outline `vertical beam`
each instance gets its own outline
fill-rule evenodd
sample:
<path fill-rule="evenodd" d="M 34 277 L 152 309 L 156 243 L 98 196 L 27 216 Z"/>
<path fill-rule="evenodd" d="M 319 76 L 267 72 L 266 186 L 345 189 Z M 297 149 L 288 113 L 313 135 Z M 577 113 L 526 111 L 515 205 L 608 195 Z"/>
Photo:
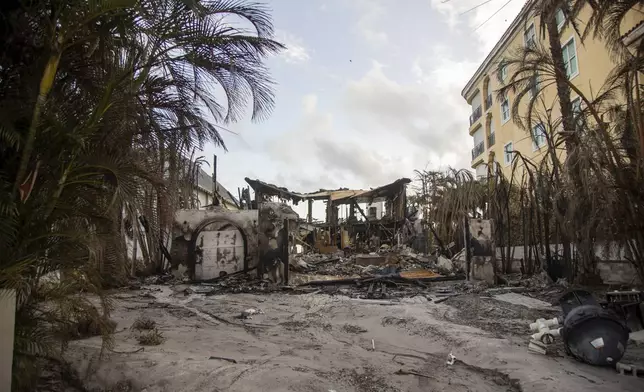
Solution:
<path fill-rule="evenodd" d="M 283 272 L 284 280 L 284 285 L 289 285 L 289 223 L 288 219 L 284 219 L 283 225 L 282 240 L 282 258 L 284 266 L 284 274 Z"/>
<path fill-rule="evenodd" d="M 326 222 L 327 224 L 331 224 L 332 218 L 332 204 L 330 196 L 327 200 L 326 211 Z"/>
<path fill-rule="evenodd" d="M 308 201 L 308 208 L 307 221 L 308 223 L 312 223 L 312 211 L 313 201 L 314 200 L 310 199 Z"/>
<path fill-rule="evenodd" d="M 464 224 L 464 242 L 465 246 L 466 268 L 466 278 L 468 281 L 472 279 L 471 274 L 471 263 L 472 259 L 471 244 L 471 240 L 470 242 L 471 236 L 469 226 L 469 219 L 466 215 L 463 220 Z"/>
<path fill-rule="evenodd" d="M 212 204 L 215 206 L 219 206 L 219 199 L 217 195 L 217 155 L 213 153 L 213 169 L 212 180 L 213 184 L 212 186 L 213 200 Z"/>

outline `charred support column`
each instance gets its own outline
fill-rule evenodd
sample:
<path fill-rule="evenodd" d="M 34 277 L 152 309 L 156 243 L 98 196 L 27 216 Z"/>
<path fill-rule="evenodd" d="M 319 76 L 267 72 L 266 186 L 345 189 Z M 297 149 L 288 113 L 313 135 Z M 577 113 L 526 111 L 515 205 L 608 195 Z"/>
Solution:
<path fill-rule="evenodd" d="M 282 250 L 281 248 L 282 254 L 282 258 L 284 266 L 283 277 L 284 275 L 284 285 L 289 285 L 289 223 L 288 219 L 284 219 L 283 225 L 282 238 Z"/>
<path fill-rule="evenodd" d="M 472 279 L 471 274 L 471 264 L 472 258 L 471 241 L 471 237 L 469 227 L 469 220 L 466 215 L 463 220 L 464 226 L 464 243 L 465 247 L 466 269 L 466 278 L 468 281 Z"/>
<path fill-rule="evenodd" d="M 255 201 L 258 212 L 258 236 L 260 240 L 258 250 L 258 255 L 259 257 L 257 267 L 257 275 L 259 279 L 263 279 L 264 275 L 264 267 L 263 262 L 265 253 L 268 249 L 268 238 L 263 238 L 266 234 L 263 230 L 262 222 L 264 218 L 262 215 L 261 204 L 260 200 L 262 199 L 261 193 L 257 191 L 255 193 Z M 265 243 L 261 242 L 265 240 Z"/>
<path fill-rule="evenodd" d="M 217 193 L 217 155 L 213 153 L 213 169 L 212 180 L 213 184 L 212 187 L 213 196 L 213 200 L 212 204 L 215 206 L 219 206 L 219 199 Z"/>
<path fill-rule="evenodd" d="M 310 199 L 308 201 L 308 208 L 307 221 L 308 223 L 312 223 L 312 211 L 313 201 L 314 200 Z"/>

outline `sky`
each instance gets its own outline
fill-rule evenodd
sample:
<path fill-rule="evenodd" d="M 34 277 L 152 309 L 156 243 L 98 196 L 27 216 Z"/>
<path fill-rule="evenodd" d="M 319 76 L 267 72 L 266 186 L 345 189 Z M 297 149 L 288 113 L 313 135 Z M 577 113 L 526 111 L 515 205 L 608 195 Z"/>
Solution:
<path fill-rule="evenodd" d="M 203 153 L 210 163 L 215 153 L 218 161 L 217 176 L 219 182 L 236 196 L 238 187 L 246 186 L 244 178 L 258 179 L 300 192 L 339 188 L 366 189 L 374 188 L 404 177 L 413 178 L 414 169 L 470 168 L 472 139 L 468 134 L 470 107 L 461 96 L 462 89 L 518 13 L 525 0 L 294 0 L 272 0 L 267 3 L 272 10 L 276 39 L 287 46 L 286 50 L 265 60 L 275 82 L 275 107 L 269 119 L 251 123 L 249 110 L 247 118 L 236 123 L 223 125 L 228 131 L 222 133 L 228 152 L 212 145 L 205 146 Z M 314 216 L 323 218 L 323 206 L 314 208 Z"/>

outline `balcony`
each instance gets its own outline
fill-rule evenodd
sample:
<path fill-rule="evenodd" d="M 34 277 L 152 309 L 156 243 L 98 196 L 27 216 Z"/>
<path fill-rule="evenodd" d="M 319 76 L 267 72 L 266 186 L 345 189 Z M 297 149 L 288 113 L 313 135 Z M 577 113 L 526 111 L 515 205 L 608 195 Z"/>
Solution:
<path fill-rule="evenodd" d="M 485 145 L 483 141 L 482 141 L 476 145 L 472 150 L 472 160 L 474 160 L 485 151 Z"/>
<path fill-rule="evenodd" d="M 470 126 L 472 126 L 482 115 L 482 110 L 481 106 L 478 106 L 472 113 L 472 114 L 470 117 Z"/>
<path fill-rule="evenodd" d="M 485 106 L 486 110 L 489 110 L 492 106 L 493 103 L 492 96 L 490 93 L 486 98 L 485 101 Z"/>
<path fill-rule="evenodd" d="M 488 135 L 487 140 L 488 144 L 488 148 L 492 147 L 495 143 L 495 133 L 492 133 Z"/>

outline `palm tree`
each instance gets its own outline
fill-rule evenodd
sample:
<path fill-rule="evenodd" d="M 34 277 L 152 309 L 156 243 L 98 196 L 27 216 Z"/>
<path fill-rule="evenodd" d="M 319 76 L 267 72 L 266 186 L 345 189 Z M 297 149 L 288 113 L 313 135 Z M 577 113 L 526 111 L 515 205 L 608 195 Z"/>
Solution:
<path fill-rule="evenodd" d="M 626 168 L 641 166 L 632 150 L 641 131 L 641 86 L 636 76 L 642 69 L 642 51 L 634 54 L 616 49 L 623 46 L 616 31 L 627 10 L 639 2 L 545 1 L 535 3 L 534 12 L 541 17 L 542 30 L 548 35 L 548 46 L 538 45 L 518 50 L 506 63 L 514 66 L 514 72 L 507 85 L 499 91 L 499 96 L 511 90 L 516 93 L 512 111 L 514 121 L 529 132 L 539 118 L 549 117 L 552 110 L 538 94 L 531 94 L 533 77 L 536 73 L 540 77 L 539 92 L 549 86 L 556 85 L 561 117 L 548 122 L 549 158 L 551 168 L 542 173 L 554 179 L 555 192 L 548 192 L 556 209 L 559 230 L 563 236 L 573 239 L 581 257 L 581 277 L 595 273 L 595 241 L 600 238 L 617 238 L 603 230 L 603 225 L 615 225 L 615 216 L 588 213 L 597 209 L 606 209 L 601 205 L 616 205 L 610 192 L 598 192 L 598 183 L 613 189 L 616 183 L 637 195 L 640 191 L 630 182 L 639 183 L 638 170 Z M 564 68 L 558 30 L 553 18 L 558 7 L 566 16 L 565 23 L 570 24 L 582 38 L 594 30 L 595 36 L 607 41 L 606 46 L 622 56 L 617 58 L 618 64 L 596 96 L 588 97 L 569 81 Z M 582 33 L 576 24 L 576 16 L 586 4 L 592 8 L 592 19 Z M 579 95 L 584 105 L 583 113 L 575 115 L 570 104 L 570 90 Z M 563 144 L 567 152 L 566 166 L 560 166 L 555 151 Z M 631 121 L 607 123 L 602 119 L 609 117 L 620 118 L 615 112 L 624 114 L 620 117 Z M 619 229 L 622 236 L 618 240 L 633 248 L 624 231 Z M 564 254 L 568 264 L 572 266 L 570 253 L 567 249 Z M 521 105 L 527 101 L 528 109 L 522 113 Z M 555 131 L 559 126 L 564 130 L 560 134 Z M 609 181 L 605 171 L 612 173 Z M 606 31 L 606 26 L 611 26 L 611 32 Z M 624 215 L 615 208 L 614 213 Z M 616 135 L 620 135 L 619 144 Z M 644 138 L 639 137 L 640 144 Z"/>
<path fill-rule="evenodd" d="M 19 299 L 16 323 L 16 388 L 31 389 L 35 359 L 61 355 L 51 343 L 70 338 L 64 332 L 89 314 L 99 325 L 106 338 L 110 336 L 104 320 L 110 309 L 109 299 L 104 297 L 101 312 L 76 292 L 80 290 L 101 295 L 104 285 L 118 282 L 127 276 L 124 230 L 143 215 L 147 257 L 156 268 L 160 259 L 158 245 L 172 224 L 172 213 L 179 203 L 182 185 L 192 174 L 181 166 L 194 150 L 210 142 L 225 148 L 218 124 L 239 120 L 249 104 L 255 121 L 267 117 L 273 106 L 272 82 L 263 63 L 265 58 L 283 47 L 272 39 L 273 30 L 267 7 L 246 1 L 154 0 L 42 0 L 21 2 L 18 8 L 2 3 L 0 22 L 0 191 L 0 286 L 17 289 Z M 47 276 L 61 271 L 62 278 L 51 280 Z M 251 28 L 235 27 L 241 19 Z"/>

